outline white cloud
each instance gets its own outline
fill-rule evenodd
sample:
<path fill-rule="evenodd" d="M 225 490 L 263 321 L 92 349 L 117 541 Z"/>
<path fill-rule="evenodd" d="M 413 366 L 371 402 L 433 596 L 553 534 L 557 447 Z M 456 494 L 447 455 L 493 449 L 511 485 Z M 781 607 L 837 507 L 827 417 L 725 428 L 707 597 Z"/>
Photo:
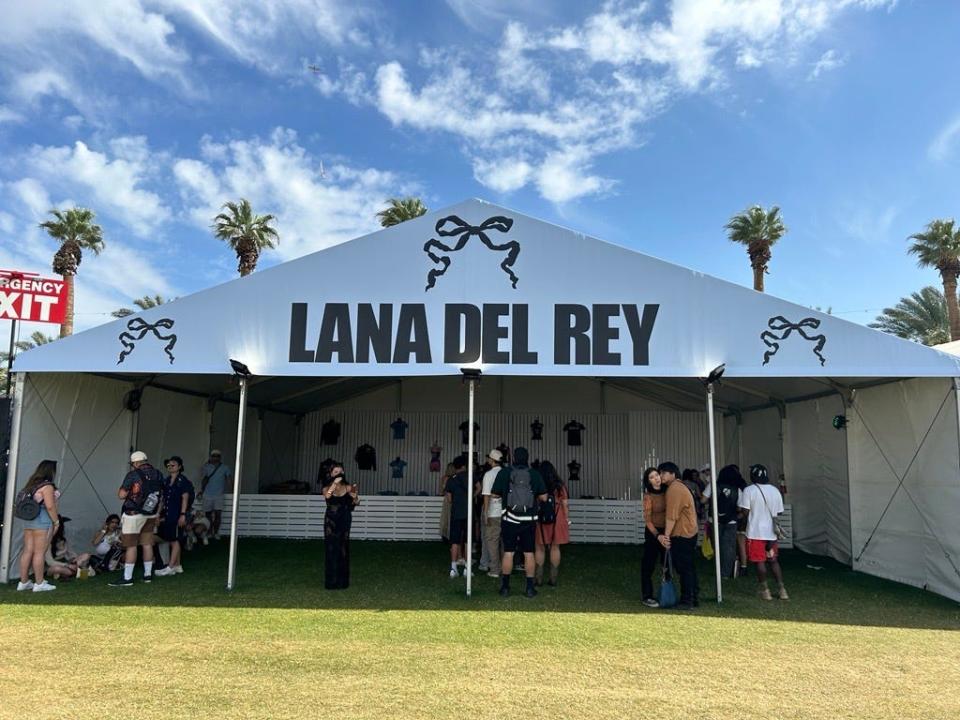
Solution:
<path fill-rule="evenodd" d="M 828 72 L 843 66 L 847 62 L 847 57 L 839 54 L 833 48 L 825 52 L 814 65 L 807 79 L 813 81 L 820 77 L 823 73 Z"/>
<path fill-rule="evenodd" d="M 469 12 L 460 0 L 447 0 L 453 10 L 470 19 L 485 16 L 504 25 L 496 51 L 482 54 L 433 47 L 422 50 L 418 67 L 394 60 L 380 64 L 373 76 L 372 101 L 395 126 L 449 133 L 462 139 L 477 180 L 500 193 L 514 191 L 532 184 L 546 198 L 559 203 L 610 190 L 615 184 L 592 169 L 600 156 L 640 144 L 643 125 L 681 95 L 723 88 L 731 71 L 763 67 L 775 62 L 795 63 L 800 47 L 825 30 L 842 9 L 892 7 L 892 0 L 673 0 L 662 14 L 654 13 L 651 3 L 632 4 L 611 0 L 576 25 L 537 31 L 509 19 L 503 3 L 490 0 Z M 820 60 L 818 74 L 839 65 L 844 59 L 829 53 Z M 340 80 L 324 78 L 322 92 L 337 93 Z"/>
<path fill-rule="evenodd" d="M 929 145 L 927 153 L 930 159 L 936 161 L 944 161 L 950 157 L 955 151 L 957 145 L 960 140 L 960 114 L 945 125 Z"/>
<path fill-rule="evenodd" d="M 0 104 L 0 123 L 16 123 L 24 121 L 25 119 L 21 113 L 17 112 L 6 106 Z"/>
<path fill-rule="evenodd" d="M 358 168 L 336 158 L 328 158 L 321 177 L 319 159 L 306 151 L 299 143 L 296 133 L 279 127 L 268 139 L 256 138 L 229 141 L 218 147 L 209 137 L 204 141 L 207 148 L 207 161 L 181 157 L 173 163 L 173 174 L 186 201 L 186 213 L 200 227 L 207 228 L 226 200 L 249 199 L 257 212 L 276 214 L 280 242 L 275 254 L 283 259 L 291 259 L 353 238 L 379 228 L 375 216 L 388 197 L 417 189 L 406 186 L 392 173 L 371 168 Z M 214 146 L 219 149 L 212 153 L 208 150 Z"/>
<path fill-rule="evenodd" d="M 170 211 L 158 194 L 143 187 L 154 174 L 155 164 L 163 160 L 153 155 L 142 137 L 122 137 L 112 141 L 108 152 L 93 151 L 83 142 L 77 141 L 72 147 L 34 146 L 24 155 L 23 162 L 29 172 L 48 187 L 76 193 L 77 201 L 114 215 L 139 236 L 150 236 L 158 225 L 170 216 Z"/>
<path fill-rule="evenodd" d="M 52 206 L 49 195 L 44 187 L 38 180 L 29 177 L 10 183 L 8 186 L 17 200 L 24 205 L 34 219 L 45 216 Z"/>

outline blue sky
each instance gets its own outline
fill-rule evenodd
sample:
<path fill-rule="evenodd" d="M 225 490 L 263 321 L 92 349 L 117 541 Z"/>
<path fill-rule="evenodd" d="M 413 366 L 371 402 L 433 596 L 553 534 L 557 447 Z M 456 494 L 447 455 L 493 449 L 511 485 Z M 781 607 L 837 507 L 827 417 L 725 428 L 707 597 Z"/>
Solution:
<path fill-rule="evenodd" d="M 108 312 L 143 294 L 184 295 L 236 276 L 236 258 L 209 233 L 210 220 L 224 201 L 244 197 L 279 218 L 280 248 L 262 257 L 262 268 L 375 230 L 375 213 L 391 195 L 418 194 L 434 209 L 476 196 L 745 285 L 752 283 L 746 252 L 726 240 L 722 226 L 732 214 L 754 203 L 780 205 L 790 232 L 775 249 L 766 291 L 801 304 L 833 308 L 841 317 L 863 323 L 904 295 L 940 279 L 905 255 L 906 238 L 934 218 L 955 216 L 960 208 L 960 84 L 955 53 L 960 4 L 947 0 L 660 0 L 598 3 L 468 0 L 342 3 L 329 0 L 100 0 L 96 3 L 0 0 L 5 20 L 0 53 L 0 265 L 49 274 L 54 245 L 36 227 L 50 207 L 78 203 L 94 208 L 105 231 L 106 252 L 83 260 L 78 280 L 77 329 L 108 321 Z"/>

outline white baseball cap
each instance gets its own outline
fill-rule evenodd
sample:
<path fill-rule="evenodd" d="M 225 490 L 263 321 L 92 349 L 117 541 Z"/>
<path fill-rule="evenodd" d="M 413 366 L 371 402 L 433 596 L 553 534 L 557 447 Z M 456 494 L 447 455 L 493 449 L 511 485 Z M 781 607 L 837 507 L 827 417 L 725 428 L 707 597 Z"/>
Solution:
<path fill-rule="evenodd" d="M 711 471 L 711 467 L 709 463 L 703 465 L 699 468 L 699 472 L 702 473 L 710 472 Z"/>
<path fill-rule="evenodd" d="M 218 456 L 218 457 L 222 456 L 222 454 L 220 450 L 215 449 L 210 451 L 210 456 Z"/>
<path fill-rule="evenodd" d="M 496 462 L 502 461 L 503 455 L 501 451 L 497 449 L 494 449 L 489 452 L 487 457 Z"/>
<path fill-rule="evenodd" d="M 130 463 L 143 462 L 147 462 L 148 456 L 142 451 L 139 450 L 132 453 L 130 457 Z"/>

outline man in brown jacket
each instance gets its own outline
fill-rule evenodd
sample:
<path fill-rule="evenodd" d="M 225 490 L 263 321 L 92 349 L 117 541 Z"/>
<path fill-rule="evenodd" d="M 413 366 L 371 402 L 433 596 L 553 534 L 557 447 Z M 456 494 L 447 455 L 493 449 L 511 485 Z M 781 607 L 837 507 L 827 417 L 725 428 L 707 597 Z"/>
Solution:
<path fill-rule="evenodd" d="M 660 535 L 660 542 L 670 553 L 674 569 L 680 578 L 681 590 L 677 609 L 686 610 L 699 606 L 699 589 L 694 560 L 698 530 L 697 514 L 693 494 L 679 479 L 680 471 L 674 462 L 664 462 L 659 465 L 658 470 L 663 484 L 667 486 L 666 497 L 666 523 L 664 535 Z"/>

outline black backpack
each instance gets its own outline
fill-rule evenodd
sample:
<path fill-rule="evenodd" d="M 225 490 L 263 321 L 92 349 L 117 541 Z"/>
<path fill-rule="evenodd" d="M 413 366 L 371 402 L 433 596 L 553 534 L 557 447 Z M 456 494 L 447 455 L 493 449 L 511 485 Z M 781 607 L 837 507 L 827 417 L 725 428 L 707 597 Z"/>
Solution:
<path fill-rule="evenodd" d="M 530 468 L 524 467 L 512 467 L 510 473 L 510 481 L 506 505 L 508 510 L 517 515 L 531 515 L 535 509 L 535 501 L 532 489 Z"/>
<path fill-rule="evenodd" d="M 14 515 L 21 520 L 30 521 L 35 519 L 39 516 L 42 505 L 35 500 L 34 495 L 43 485 L 29 491 L 25 488 L 18 493 L 15 500 L 14 511 Z"/>
<path fill-rule="evenodd" d="M 152 475 L 142 471 L 138 468 L 135 470 L 141 479 L 141 490 L 138 503 L 139 507 L 139 512 L 144 515 L 149 516 L 156 514 L 159 510 L 163 484 L 163 479 L 155 468 Z"/>
<path fill-rule="evenodd" d="M 549 493 L 545 501 L 539 503 L 538 519 L 542 525 L 552 525 L 556 523 L 557 515 L 557 501 L 554 494 Z"/>
<path fill-rule="evenodd" d="M 729 485 L 717 485 L 717 505 L 718 521 L 722 524 L 728 523 L 737 519 L 737 504 L 739 492 L 737 488 Z"/>

